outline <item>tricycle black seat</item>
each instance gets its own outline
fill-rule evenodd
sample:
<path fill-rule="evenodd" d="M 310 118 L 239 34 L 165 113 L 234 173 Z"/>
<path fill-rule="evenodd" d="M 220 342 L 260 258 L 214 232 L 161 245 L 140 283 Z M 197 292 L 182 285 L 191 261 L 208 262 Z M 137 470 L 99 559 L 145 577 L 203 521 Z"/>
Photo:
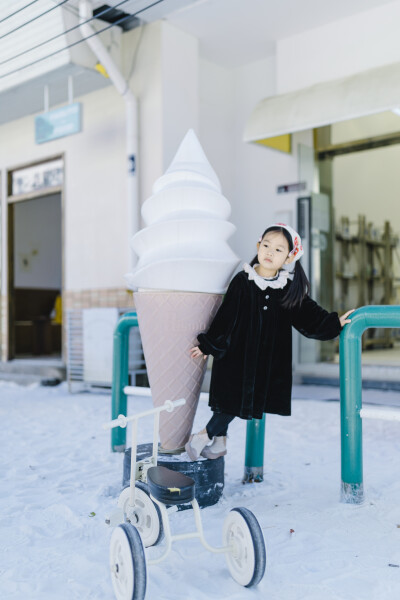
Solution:
<path fill-rule="evenodd" d="M 179 472 L 173 471 L 161 465 L 156 467 L 151 467 L 147 472 L 147 482 L 151 495 L 157 500 L 164 504 L 171 505 L 176 505 L 191 502 L 195 496 L 195 483 L 193 479 Z"/>

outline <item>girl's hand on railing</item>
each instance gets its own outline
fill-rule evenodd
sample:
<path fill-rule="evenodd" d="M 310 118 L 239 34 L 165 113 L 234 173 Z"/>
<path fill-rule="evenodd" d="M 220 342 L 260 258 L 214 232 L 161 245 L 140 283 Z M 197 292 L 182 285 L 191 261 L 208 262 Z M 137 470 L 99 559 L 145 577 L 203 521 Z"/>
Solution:
<path fill-rule="evenodd" d="M 348 311 L 340 317 L 339 318 L 342 329 L 343 328 L 345 324 L 350 323 L 352 319 L 348 319 L 348 316 L 356 309 L 351 309 L 353 310 Z"/>
<path fill-rule="evenodd" d="M 204 360 L 206 360 L 208 356 L 203 354 L 198 346 L 194 346 L 196 347 L 191 348 L 190 352 L 191 356 L 191 358 L 196 358 L 200 356 L 203 356 Z"/>

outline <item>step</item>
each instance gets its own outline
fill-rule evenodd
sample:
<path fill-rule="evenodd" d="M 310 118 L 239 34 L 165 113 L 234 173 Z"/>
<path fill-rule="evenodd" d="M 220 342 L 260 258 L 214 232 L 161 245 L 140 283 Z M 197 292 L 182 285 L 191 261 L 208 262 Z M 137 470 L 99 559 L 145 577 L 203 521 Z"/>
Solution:
<path fill-rule="evenodd" d="M 54 385 L 66 379 L 66 367 L 61 359 L 15 359 L 15 360 L 4 362 L 0 362 L 0 381 L 7 381 L 14 382 L 20 385 L 30 385 L 36 383 L 46 385 Z"/>
<path fill-rule="evenodd" d="M 0 382 L 5 382 L 14 383 L 18 385 L 25 386 L 29 386 L 34 384 L 41 385 L 43 381 L 49 381 L 41 376 L 37 376 L 30 374 L 25 375 L 21 374 L 11 373 L 0 373 Z M 52 381 L 61 381 L 57 379 Z"/>
<path fill-rule="evenodd" d="M 294 377 L 295 383 L 305 385 L 317 385 L 338 387 L 340 384 L 340 375 L 339 364 L 335 363 L 318 363 L 314 364 L 301 364 L 296 366 Z M 370 389 L 400 391 L 400 366 L 370 365 L 362 364 L 362 389 Z"/>

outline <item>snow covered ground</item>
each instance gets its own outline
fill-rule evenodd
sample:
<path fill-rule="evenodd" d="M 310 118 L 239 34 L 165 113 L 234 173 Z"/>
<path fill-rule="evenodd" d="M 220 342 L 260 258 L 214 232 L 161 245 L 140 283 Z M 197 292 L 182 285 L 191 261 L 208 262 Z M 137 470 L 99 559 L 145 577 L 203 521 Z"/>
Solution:
<path fill-rule="evenodd" d="M 221 544 L 222 523 L 228 511 L 235 506 L 246 506 L 255 513 L 263 530 L 267 549 L 267 571 L 258 588 L 248 590 L 239 586 L 230 576 L 223 555 L 209 554 L 196 539 L 175 543 L 172 553 L 164 562 L 148 568 L 147 600 L 154 600 L 399 600 L 400 593 L 400 423 L 367 420 L 364 424 L 364 477 L 366 500 L 362 506 L 346 505 L 339 502 L 340 478 L 340 440 L 338 390 L 334 388 L 294 387 L 293 417 L 267 416 L 264 483 L 242 485 L 246 423 L 237 419 L 231 424 L 224 496 L 218 504 L 202 511 L 205 534 L 210 543 Z M 110 453 L 110 434 L 101 428 L 110 415 L 110 396 L 105 394 L 69 394 L 64 383 L 56 388 L 32 387 L 0 384 L 1 435 L 0 440 L 0 600 L 113 600 L 113 594 L 108 568 L 110 530 L 104 523 L 104 516 L 114 507 L 121 487 L 123 455 Z M 367 390 L 363 401 L 385 400 L 400 407 L 400 394 Z M 192 528 L 192 510 L 170 516 L 174 531 Z M 194 427 L 203 427 L 210 414 L 207 404 L 201 402 Z M 130 411 L 141 411 L 151 404 L 148 398 L 130 400 Z M 142 420 L 141 441 L 151 441 L 152 422 Z M 147 553 L 157 552 L 159 548 L 150 548 Z"/>

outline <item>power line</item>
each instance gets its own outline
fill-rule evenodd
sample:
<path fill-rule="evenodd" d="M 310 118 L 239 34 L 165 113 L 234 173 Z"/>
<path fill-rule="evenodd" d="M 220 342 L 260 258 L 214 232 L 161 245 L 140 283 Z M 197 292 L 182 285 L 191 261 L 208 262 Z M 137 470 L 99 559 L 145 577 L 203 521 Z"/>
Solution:
<path fill-rule="evenodd" d="M 69 1 L 67 0 L 62 0 L 60 3 L 52 7 L 46 11 L 34 17 L 28 21 L 15 28 L 0 36 L 0 40 L 6 37 L 11 34 L 36 20 L 52 11 L 57 8 Z"/>
<path fill-rule="evenodd" d="M 134 53 L 132 59 L 131 66 L 127 79 L 128 84 L 130 80 L 135 69 L 138 54 L 139 50 L 142 40 L 144 32 L 145 29 L 147 24 L 142 26 L 140 29 L 139 38 L 136 45 Z"/>
<path fill-rule="evenodd" d="M 1 66 L 13 60 L 42 46 L 79 28 L 80 24 L 77 25 L 58 34 L 49 39 L 42 42 L 30 48 L 23 51 L 16 55 L 2 61 L 0 61 L 0 66 Z M 114 10 L 118 7 L 125 3 L 131 0 L 123 0 L 114 6 L 103 10 L 82 23 L 85 24 L 90 22 L 98 18 L 102 15 L 110 11 Z"/>
<path fill-rule="evenodd" d="M 36 3 L 39 0 L 33 0 L 33 1 L 24 6 L 17 10 L 0 20 L 0 24 L 1 23 L 5 21 L 15 15 L 32 5 Z"/>
<path fill-rule="evenodd" d="M 63 6 L 62 9 L 76 16 L 78 16 L 80 11 L 73 6 L 67 5 L 65 6 Z M 52 0 L 50 1 L 54 4 L 57 4 L 57 0 Z"/>
<path fill-rule="evenodd" d="M 87 37 L 77 41 L 46 56 L 36 60 L 26 65 L 20 67 L 2 75 L 0 75 L 0 79 L 6 77 L 45 60 L 59 53 L 77 45 L 115 26 L 120 24 L 126 20 L 136 16 L 141 13 L 163 2 L 165 0 L 158 0 L 140 10 L 135 13 L 130 14 L 117 20 L 113 23 L 106 27 L 94 33 Z"/>

